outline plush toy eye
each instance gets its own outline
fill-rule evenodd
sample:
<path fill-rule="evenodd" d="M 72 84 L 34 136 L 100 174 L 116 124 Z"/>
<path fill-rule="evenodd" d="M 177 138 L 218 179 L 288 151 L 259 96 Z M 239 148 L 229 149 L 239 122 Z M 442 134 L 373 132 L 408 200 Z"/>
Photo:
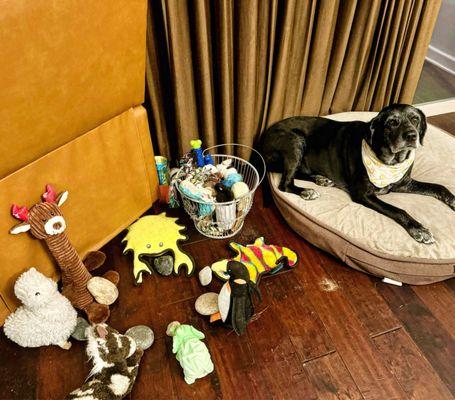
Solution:
<path fill-rule="evenodd" d="M 50 213 L 51 216 L 55 216 L 55 214 L 52 210 Z"/>
<path fill-rule="evenodd" d="M 35 295 L 35 296 L 39 296 L 40 294 L 40 292 L 36 292 Z"/>
<path fill-rule="evenodd" d="M 42 220 L 43 224 L 44 223 L 47 221 L 44 217 Z"/>
<path fill-rule="evenodd" d="M 164 243 L 162 242 L 160 242 L 159 245 L 159 247 L 163 247 Z"/>
<path fill-rule="evenodd" d="M 151 244 L 147 244 L 146 247 L 147 248 L 151 248 Z"/>

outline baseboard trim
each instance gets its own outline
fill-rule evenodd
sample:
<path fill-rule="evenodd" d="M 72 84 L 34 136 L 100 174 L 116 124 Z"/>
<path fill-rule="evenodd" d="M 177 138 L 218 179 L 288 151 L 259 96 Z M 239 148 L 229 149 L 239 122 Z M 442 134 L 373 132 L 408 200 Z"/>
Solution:
<path fill-rule="evenodd" d="M 455 76 L 455 57 L 435 47 L 430 45 L 427 53 L 426 60 L 434 65 L 439 68 Z"/>
<path fill-rule="evenodd" d="M 423 111 L 427 117 L 455 112 L 455 97 L 446 99 L 428 102 L 417 104 L 414 105 Z"/>

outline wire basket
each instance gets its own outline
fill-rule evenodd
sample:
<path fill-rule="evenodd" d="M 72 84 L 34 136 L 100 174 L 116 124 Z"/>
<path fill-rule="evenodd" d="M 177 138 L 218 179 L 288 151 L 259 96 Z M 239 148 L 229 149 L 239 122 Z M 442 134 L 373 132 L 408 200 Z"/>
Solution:
<path fill-rule="evenodd" d="M 253 203 L 254 193 L 264 178 L 266 171 L 265 161 L 259 152 L 249 146 L 238 144 L 223 144 L 206 148 L 203 153 L 204 156 L 210 153 L 215 165 L 217 165 L 228 159 L 232 160 L 230 166 L 236 169 L 238 173 L 242 175 L 243 181 L 249 188 L 249 192 L 240 197 L 228 202 L 214 202 L 192 199 L 180 190 L 179 184 L 176 185 L 181 197 L 184 208 L 187 213 L 192 219 L 196 228 L 201 234 L 214 239 L 221 239 L 231 237 L 235 235 L 242 229 L 245 218 L 251 208 Z M 259 158 L 263 170 L 260 175 L 257 169 L 249 162 L 237 156 L 226 153 L 234 153 L 236 149 L 242 148 L 254 152 Z M 177 176 L 184 174 L 182 168 Z"/>

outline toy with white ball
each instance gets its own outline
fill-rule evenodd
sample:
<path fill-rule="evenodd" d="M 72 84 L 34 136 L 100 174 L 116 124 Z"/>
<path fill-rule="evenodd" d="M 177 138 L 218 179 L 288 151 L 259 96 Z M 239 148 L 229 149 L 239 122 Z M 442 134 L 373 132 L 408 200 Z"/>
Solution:
<path fill-rule="evenodd" d="M 76 327 L 77 313 L 68 299 L 58 291 L 56 282 L 40 273 L 35 268 L 31 268 L 20 276 L 15 283 L 14 290 L 16 297 L 24 304 L 6 318 L 4 325 L 5 335 L 11 340 L 23 347 L 37 347 L 51 345 L 56 345 L 67 350 L 72 346 L 68 339 Z"/>
<path fill-rule="evenodd" d="M 249 189 L 248 185 L 244 182 L 237 182 L 235 183 L 234 183 L 231 189 L 233 193 L 235 199 L 237 199 L 244 196 L 244 195 L 248 194 L 249 190 Z"/>
<path fill-rule="evenodd" d="M 249 189 L 248 185 L 244 182 L 237 182 L 233 184 L 231 188 L 233 195 L 235 199 L 240 199 L 238 202 L 238 211 L 242 212 L 246 209 L 250 200 L 251 196 L 247 196 L 250 190 Z"/>

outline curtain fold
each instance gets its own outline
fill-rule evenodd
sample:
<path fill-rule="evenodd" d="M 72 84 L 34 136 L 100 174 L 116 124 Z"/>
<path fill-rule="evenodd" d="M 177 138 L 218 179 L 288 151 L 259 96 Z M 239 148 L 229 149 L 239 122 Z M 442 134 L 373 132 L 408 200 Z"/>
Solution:
<path fill-rule="evenodd" d="M 250 0 L 246 1 L 222 0 L 149 0 L 147 40 L 147 87 L 151 127 L 158 153 L 174 159 L 189 149 L 189 140 L 199 137 L 207 147 L 219 143 L 239 143 L 251 146 L 256 138 L 266 127 L 279 120 L 293 115 L 321 115 L 352 110 L 378 110 L 388 104 L 396 102 L 411 103 L 413 98 L 440 5 L 441 0 Z"/>

